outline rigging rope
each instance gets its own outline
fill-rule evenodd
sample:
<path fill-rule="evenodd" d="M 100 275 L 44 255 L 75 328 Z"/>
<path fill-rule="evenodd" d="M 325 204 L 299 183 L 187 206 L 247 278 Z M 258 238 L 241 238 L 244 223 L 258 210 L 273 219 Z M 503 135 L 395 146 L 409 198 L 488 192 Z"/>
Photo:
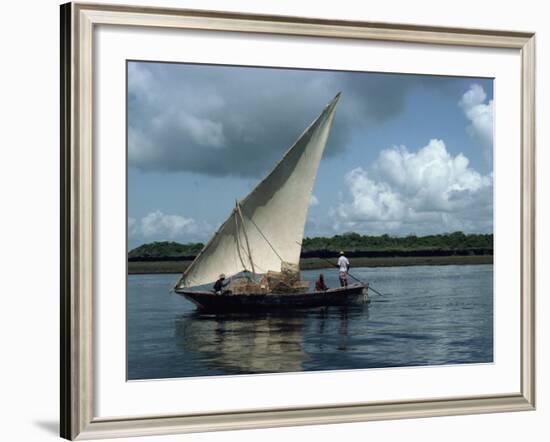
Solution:
<path fill-rule="evenodd" d="M 244 219 L 242 214 L 240 205 L 238 201 L 236 201 L 236 208 L 237 212 L 241 219 L 243 233 L 245 238 L 245 241 L 248 253 L 250 264 L 252 268 L 252 273 L 255 280 L 256 273 L 255 270 L 248 238 L 244 224 Z"/>
<path fill-rule="evenodd" d="M 281 262 L 285 262 L 284 261 L 280 255 L 278 253 L 274 247 L 261 230 L 253 220 L 252 218 L 247 216 L 247 217 L 252 223 L 256 228 L 265 241 L 266 241 L 273 251 L 277 256 L 279 258 Z"/>
<path fill-rule="evenodd" d="M 242 247 L 239 241 L 239 228 L 238 223 L 237 212 L 238 211 L 234 210 L 235 222 L 235 238 L 237 253 L 242 266 L 245 272 L 246 271 L 247 271 L 246 267 L 247 267 L 245 263 L 244 262 L 241 252 Z"/>

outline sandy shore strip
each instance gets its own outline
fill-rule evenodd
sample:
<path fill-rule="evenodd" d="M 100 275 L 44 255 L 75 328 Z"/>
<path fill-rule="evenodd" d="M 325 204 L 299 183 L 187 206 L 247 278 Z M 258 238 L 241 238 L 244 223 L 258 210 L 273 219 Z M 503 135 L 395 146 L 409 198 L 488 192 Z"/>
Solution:
<path fill-rule="evenodd" d="M 404 257 L 360 257 L 350 258 L 352 268 L 363 267 L 383 267 L 404 266 L 427 265 L 462 265 L 493 264 L 493 255 L 465 255 L 463 256 Z M 134 261 L 128 262 L 128 274 L 179 273 L 183 272 L 192 261 Z M 304 270 L 331 268 L 327 261 L 320 258 L 303 258 L 300 262 L 300 268 Z M 329 261 L 336 263 L 336 259 L 329 259 Z"/>

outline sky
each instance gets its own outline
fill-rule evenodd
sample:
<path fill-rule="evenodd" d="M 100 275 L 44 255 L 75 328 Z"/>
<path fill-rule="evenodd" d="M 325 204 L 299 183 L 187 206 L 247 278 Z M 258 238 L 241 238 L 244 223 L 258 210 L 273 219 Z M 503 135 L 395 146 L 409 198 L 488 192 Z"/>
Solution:
<path fill-rule="evenodd" d="M 205 242 L 229 215 L 237 199 L 243 199 L 281 158 L 284 153 L 338 92 L 342 93 L 311 198 L 304 236 L 329 236 L 349 232 L 371 235 L 389 234 L 395 236 L 445 233 L 460 230 L 467 233 L 492 233 L 493 225 L 493 79 L 417 75 L 183 64 L 128 61 L 128 248 L 154 241 Z"/>

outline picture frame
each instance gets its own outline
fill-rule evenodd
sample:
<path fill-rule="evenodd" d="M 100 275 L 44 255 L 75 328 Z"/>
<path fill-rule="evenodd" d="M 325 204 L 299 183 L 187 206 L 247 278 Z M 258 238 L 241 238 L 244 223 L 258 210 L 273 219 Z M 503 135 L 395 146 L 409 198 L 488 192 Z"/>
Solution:
<path fill-rule="evenodd" d="M 530 410 L 535 408 L 535 70 L 535 35 L 531 33 L 361 22 L 192 10 L 79 3 L 61 5 L 61 59 L 60 72 L 61 112 L 60 121 L 61 145 L 61 436 L 69 440 L 300 425 L 353 422 L 374 420 Z M 94 361 L 94 264 L 94 210 L 97 204 L 94 187 L 97 176 L 94 166 L 94 50 L 94 33 L 98 25 L 235 32 L 245 36 L 254 33 L 295 37 L 302 36 L 452 46 L 467 48 L 506 48 L 518 52 L 521 59 L 521 122 L 521 145 L 517 147 L 521 162 L 521 181 L 520 288 L 521 321 L 520 340 L 520 391 L 414 400 L 397 400 L 342 404 L 323 404 L 307 407 L 268 408 L 210 413 L 140 415 L 109 418 L 95 416 Z"/>

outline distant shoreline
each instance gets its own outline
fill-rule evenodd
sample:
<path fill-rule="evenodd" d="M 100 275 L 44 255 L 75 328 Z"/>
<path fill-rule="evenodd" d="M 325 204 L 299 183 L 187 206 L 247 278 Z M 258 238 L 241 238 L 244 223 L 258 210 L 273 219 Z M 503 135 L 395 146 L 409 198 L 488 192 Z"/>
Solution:
<path fill-rule="evenodd" d="M 432 265 L 466 265 L 489 264 L 493 263 L 493 255 L 451 255 L 449 256 L 418 256 L 384 257 L 351 257 L 350 259 L 352 268 L 363 267 L 382 267 Z M 192 260 L 165 260 L 143 261 L 133 260 L 128 262 L 128 274 L 150 274 L 173 273 L 181 273 L 189 266 Z M 300 259 L 300 266 L 301 270 L 331 269 L 329 263 L 321 258 L 315 257 L 309 257 Z"/>

